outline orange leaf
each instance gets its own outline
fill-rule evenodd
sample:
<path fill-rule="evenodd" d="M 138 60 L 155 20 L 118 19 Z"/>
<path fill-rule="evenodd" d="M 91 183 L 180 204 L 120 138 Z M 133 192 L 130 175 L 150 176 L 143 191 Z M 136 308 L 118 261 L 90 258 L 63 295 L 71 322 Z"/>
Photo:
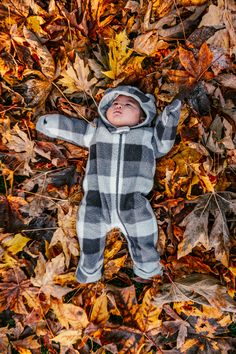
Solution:
<path fill-rule="evenodd" d="M 179 48 L 179 58 L 181 63 L 187 72 L 198 81 L 200 78 L 206 74 L 211 65 L 213 57 L 213 55 L 208 46 L 205 42 L 203 44 L 200 49 L 198 55 L 198 59 L 195 59 L 195 57 L 191 50 L 187 50 L 182 47 Z"/>
<path fill-rule="evenodd" d="M 200 76 L 204 76 L 207 71 L 210 67 L 212 63 L 213 58 L 213 54 L 210 50 L 206 42 L 204 42 L 201 47 L 198 54 L 198 66 L 199 74 Z M 198 79 L 200 78 L 199 76 Z"/>
<path fill-rule="evenodd" d="M 98 297 L 95 302 L 93 307 L 90 320 L 94 323 L 101 326 L 105 325 L 109 317 L 109 313 L 107 307 L 107 297 L 105 293 L 104 293 Z"/>
<path fill-rule="evenodd" d="M 161 324 L 161 320 L 157 319 L 162 311 L 162 308 L 157 306 L 153 304 L 152 299 L 151 289 L 148 289 L 145 294 L 143 298 L 142 304 L 140 305 L 136 314 L 135 318 L 140 329 L 141 330 L 145 332 L 155 329 L 157 329 Z"/>
<path fill-rule="evenodd" d="M 193 53 L 191 51 L 187 50 L 182 47 L 179 47 L 179 58 L 182 65 L 188 73 L 192 76 L 196 76 L 195 74 L 198 68 L 198 65 Z"/>

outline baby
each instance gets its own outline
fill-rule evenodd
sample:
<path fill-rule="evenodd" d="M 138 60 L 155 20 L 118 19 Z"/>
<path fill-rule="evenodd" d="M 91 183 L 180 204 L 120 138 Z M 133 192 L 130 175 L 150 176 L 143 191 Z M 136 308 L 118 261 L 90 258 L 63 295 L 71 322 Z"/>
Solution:
<path fill-rule="evenodd" d="M 153 276 L 162 274 L 162 268 L 159 255 L 156 248 L 158 234 L 156 217 L 146 196 L 152 190 L 156 164 L 155 159 L 164 156 L 173 147 L 180 113 L 181 101 L 177 99 L 167 106 L 154 123 L 153 120 L 156 115 L 156 108 L 153 95 L 145 94 L 136 87 L 128 86 L 119 86 L 107 90 L 100 102 L 98 109 L 100 117 L 94 121 L 95 125 L 90 124 L 83 120 L 68 118 L 59 114 L 52 114 L 41 116 L 37 122 L 36 129 L 40 132 L 54 138 L 62 139 L 83 147 L 89 148 L 89 157 L 83 182 L 84 196 L 80 204 L 77 224 L 77 231 L 80 247 L 80 258 L 76 273 L 79 282 L 85 283 L 98 281 L 102 275 L 104 249 L 107 232 L 117 226 L 127 239 L 128 247 L 134 266 L 134 273 L 141 278 L 149 279 Z"/>

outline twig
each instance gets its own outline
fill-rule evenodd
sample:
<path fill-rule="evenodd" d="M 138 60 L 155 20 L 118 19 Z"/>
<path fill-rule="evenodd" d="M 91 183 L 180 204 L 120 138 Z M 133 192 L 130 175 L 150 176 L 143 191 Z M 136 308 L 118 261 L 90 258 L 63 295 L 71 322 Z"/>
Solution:
<path fill-rule="evenodd" d="M 76 113 L 78 115 L 85 120 L 88 124 L 93 125 L 88 119 L 75 109 L 73 105 L 64 94 L 62 90 L 58 87 L 58 85 L 53 82 L 52 83 L 62 95 L 70 106 Z"/>
<path fill-rule="evenodd" d="M 22 232 L 29 232 L 38 231 L 53 230 L 57 229 L 59 227 L 50 227 L 48 228 L 39 228 L 35 229 L 37 228 L 33 229 L 26 229 L 20 231 Z"/>
<path fill-rule="evenodd" d="M 52 197 L 47 196 L 40 194 L 24 190 L 21 190 L 22 192 L 35 195 L 36 197 L 49 199 L 52 200 L 63 201 L 67 201 L 67 199 L 63 199 Z"/>

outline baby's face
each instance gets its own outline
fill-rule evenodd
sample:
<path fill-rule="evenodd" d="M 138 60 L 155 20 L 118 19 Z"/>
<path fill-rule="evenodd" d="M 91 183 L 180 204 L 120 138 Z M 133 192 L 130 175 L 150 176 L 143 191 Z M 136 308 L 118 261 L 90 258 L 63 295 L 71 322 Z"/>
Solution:
<path fill-rule="evenodd" d="M 126 126 L 133 126 L 139 123 L 140 122 L 140 118 L 143 116 L 141 108 L 139 104 L 136 100 L 131 97 L 123 95 L 119 95 L 112 103 L 111 105 L 106 112 L 106 117 L 110 123 L 117 127 Z"/>

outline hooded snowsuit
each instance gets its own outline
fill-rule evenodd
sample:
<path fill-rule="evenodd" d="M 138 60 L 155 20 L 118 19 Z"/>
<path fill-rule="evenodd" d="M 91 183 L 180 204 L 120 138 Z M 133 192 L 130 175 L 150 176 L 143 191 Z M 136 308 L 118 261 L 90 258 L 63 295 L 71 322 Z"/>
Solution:
<path fill-rule="evenodd" d="M 85 177 L 83 182 L 84 196 L 80 204 L 77 225 L 77 230 L 80 247 L 80 259 L 76 274 L 78 281 L 82 283 L 98 281 L 102 276 L 103 256 L 105 244 L 106 233 L 114 227 L 118 227 L 126 237 L 130 254 L 134 264 L 134 271 L 136 275 L 147 279 L 155 275 L 162 274 L 162 268 L 159 261 L 159 255 L 156 249 L 157 238 L 158 234 L 156 217 L 148 201 L 145 196 L 152 190 L 155 170 L 155 159 L 164 155 L 170 150 L 174 143 L 180 112 L 181 101 L 176 100 L 166 107 L 153 126 L 152 121 L 156 114 L 156 109 L 153 96 L 145 93 L 134 87 L 128 86 L 119 86 L 116 88 L 107 90 L 99 105 L 100 119 L 95 119 L 95 125 L 89 124 L 83 120 L 68 118 L 59 114 L 52 114 L 41 116 L 36 125 L 36 129 L 50 137 L 62 139 L 83 147 L 89 148 L 89 158 L 87 163 Z M 114 99 L 120 95 L 125 95 L 134 98 L 140 105 L 146 115 L 146 119 L 138 125 L 130 127 L 129 126 L 115 127 L 106 119 L 106 111 Z"/>

